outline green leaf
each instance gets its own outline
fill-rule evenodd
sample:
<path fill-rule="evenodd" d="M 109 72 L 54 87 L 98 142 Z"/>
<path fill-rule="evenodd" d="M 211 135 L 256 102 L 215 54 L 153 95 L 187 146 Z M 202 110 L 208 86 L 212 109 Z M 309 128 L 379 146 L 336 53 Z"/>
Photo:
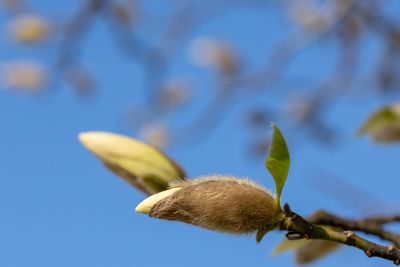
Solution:
<path fill-rule="evenodd" d="M 256 240 L 257 244 L 260 243 L 263 238 L 268 232 L 270 230 L 266 229 L 263 229 L 265 230 L 261 230 L 257 231 L 256 236 Z"/>
<path fill-rule="evenodd" d="M 257 231 L 256 236 L 256 240 L 257 244 L 260 243 L 264 236 L 269 232 L 273 230 L 278 226 L 274 225 L 270 225 L 269 228 L 264 229 L 260 230 Z"/>
<path fill-rule="evenodd" d="M 275 180 L 277 197 L 277 204 L 280 208 L 280 199 L 281 193 L 288 175 L 290 164 L 290 156 L 287 144 L 281 132 L 278 127 L 274 124 L 272 124 L 273 131 L 273 135 L 269 153 L 268 157 L 265 163 L 266 167 Z"/>
<path fill-rule="evenodd" d="M 394 105 L 385 106 L 381 108 L 377 111 L 373 113 L 358 131 L 358 135 L 368 135 L 377 143 L 387 143 L 400 142 L 400 104 L 392 104 Z"/>
<path fill-rule="evenodd" d="M 395 121 L 396 117 L 390 109 L 390 107 L 384 107 L 378 111 L 373 113 L 358 131 L 358 134 L 361 135 L 365 134 L 379 130 L 386 125 L 391 123 Z"/>
<path fill-rule="evenodd" d="M 286 238 L 284 238 L 281 242 L 274 250 L 272 253 L 273 256 L 276 256 L 291 250 L 296 250 L 305 246 L 309 244 L 312 240 L 303 239 L 295 240 L 289 240 Z"/>
<path fill-rule="evenodd" d="M 301 247 L 296 250 L 295 260 L 298 265 L 302 265 L 311 263 L 326 256 L 335 251 L 340 247 L 341 247 L 341 244 L 336 242 L 324 240 L 308 240 L 311 241 L 307 244 Z"/>
<path fill-rule="evenodd" d="M 339 248 L 340 244 L 335 242 L 322 240 L 309 240 L 305 239 L 293 240 L 289 240 L 285 238 L 274 250 L 271 254 L 273 256 L 277 256 L 283 253 L 291 251 L 295 252 L 296 263 L 299 265 L 307 264 L 317 260 L 333 252 Z"/>

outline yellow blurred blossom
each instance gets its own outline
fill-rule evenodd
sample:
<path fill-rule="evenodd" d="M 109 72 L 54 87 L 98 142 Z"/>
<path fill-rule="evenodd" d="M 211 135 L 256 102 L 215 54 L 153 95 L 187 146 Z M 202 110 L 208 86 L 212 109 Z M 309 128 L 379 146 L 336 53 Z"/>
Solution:
<path fill-rule="evenodd" d="M 50 25 L 48 21 L 44 18 L 38 15 L 21 15 L 18 16 L 10 22 L 9 29 L 12 40 L 18 43 L 37 43 L 42 41 L 46 39 L 50 32 Z"/>
<path fill-rule="evenodd" d="M 15 61 L 3 64 L 0 68 L 0 81 L 1 87 L 9 88 L 26 91 L 37 91 L 44 88 L 46 84 L 47 78 L 47 73 L 46 69 L 43 65 L 38 62 L 32 61 Z"/>

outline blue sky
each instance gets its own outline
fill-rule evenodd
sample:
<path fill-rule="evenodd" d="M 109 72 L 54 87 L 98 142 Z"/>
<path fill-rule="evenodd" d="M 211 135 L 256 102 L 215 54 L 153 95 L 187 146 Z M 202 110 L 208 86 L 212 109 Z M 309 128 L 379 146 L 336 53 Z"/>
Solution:
<path fill-rule="evenodd" d="M 117 52 L 104 23 L 98 22 L 87 38 L 82 61 L 94 70 L 100 86 L 94 96 L 88 99 L 81 99 L 65 87 L 50 88 L 47 92 L 33 96 L 0 90 L 0 224 L 0 267 L 48 266 L 172 266 L 294 266 L 291 253 L 274 258 L 269 254 L 282 237 L 282 233 L 272 233 L 257 246 L 253 236 L 232 236 L 208 231 L 185 224 L 155 220 L 134 212 L 134 207 L 145 197 L 111 174 L 78 143 L 77 136 L 80 131 L 101 130 L 130 134 L 121 121 L 123 114 L 142 99 L 140 68 Z M 397 182 L 399 146 L 376 146 L 368 140 L 355 138 L 354 132 L 368 114 L 381 105 L 395 100 L 376 97 L 365 97 L 356 100 L 344 97 L 327 116 L 327 121 L 338 129 L 341 139 L 333 148 L 320 146 L 310 140 L 291 146 L 292 164 L 288 181 L 283 193 L 283 201 L 290 203 L 298 213 L 306 215 L 320 208 L 354 217 L 381 211 L 399 211 Z M 274 188 L 272 179 L 264 169 L 262 161 L 249 159 L 245 153 L 248 134 L 241 130 L 240 118 L 243 110 L 255 104 L 259 105 L 266 101 L 270 103 L 281 100 L 278 95 L 268 94 L 256 100 L 244 101 L 231 112 L 214 133 L 201 144 L 171 151 L 171 156 L 185 168 L 191 177 L 217 173 L 250 177 L 269 188 Z M 215 36 L 234 41 L 237 46 L 255 65 L 261 64 L 260 53 L 274 44 L 285 26 L 280 13 L 273 10 L 267 14 L 252 10 L 243 10 L 229 13 L 201 26 L 191 36 Z M 344 248 L 312 266 L 392 266 L 379 259 L 369 259 L 360 252 L 350 248 Z M 321 77 L 331 69 L 320 46 L 315 45 L 298 57 L 290 68 L 291 74 L 316 75 L 312 64 L 318 64 Z M 0 62 L 23 57 L 39 58 L 50 64 L 53 51 L 17 50 L 2 37 L 0 43 Z M 207 88 L 210 84 L 205 73 L 188 64 L 184 50 L 177 58 L 170 73 L 199 77 L 199 88 Z M 79 1 L 58 2 L 31 1 L 36 10 L 48 14 L 72 11 Z M 378 196 L 372 200 L 384 204 L 384 209 L 370 208 L 371 197 L 357 199 L 352 192 L 338 196 L 341 186 L 334 176 L 364 192 Z M 367 52 L 378 48 L 372 39 L 365 44 L 364 61 L 370 60 Z M 0 26 L 7 22 L 7 15 L 0 13 Z M 250 25 L 267 25 L 263 31 Z M 199 97 L 206 98 L 207 92 L 201 91 Z M 265 137 L 269 138 L 270 130 L 265 128 Z M 293 142 L 287 132 L 289 146 Z M 286 134 L 285 127 L 280 128 Z"/>

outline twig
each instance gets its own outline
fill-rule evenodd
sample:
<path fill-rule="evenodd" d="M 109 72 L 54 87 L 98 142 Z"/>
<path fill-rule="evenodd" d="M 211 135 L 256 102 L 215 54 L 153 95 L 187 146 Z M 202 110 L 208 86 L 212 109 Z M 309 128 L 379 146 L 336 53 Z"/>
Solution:
<path fill-rule="evenodd" d="M 367 240 L 350 231 L 337 231 L 311 223 L 307 221 L 297 214 L 291 211 L 287 203 L 285 206 L 285 214 L 279 226 L 279 229 L 289 231 L 290 235 L 288 236 L 295 236 L 299 239 L 299 235 L 307 239 L 325 240 L 332 241 L 357 248 L 363 251 L 369 257 L 378 257 L 392 261 L 396 265 L 400 265 L 400 250 L 393 246 L 382 246 Z"/>
<path fill-rule="evenodd" d="M 364 219 L 364 221 L 372 223 L 381 224 L 386 224 L 396 222 L 400 222 L 400 215 L 388 215 L 386 216 L 379 216 L 371 217 Z"/>
<path fill-rule="evenodd" d="M 316 212 L 308 218 L 308 221 L 315 224 L 322 225 L 336 226 L 346 230 L 360 231 L 369 234 L 377 236 L 384 240 L 387 240 L 394 243 L 398 247 L 400 247 L 400 235 L 387 231 L 383 229 L 382 225 L 391 222 L 400 220 L 400 216 L 384 216 L 362 219 L 358 220 L 346 219 L 340 217 L 321 210 Z"/>

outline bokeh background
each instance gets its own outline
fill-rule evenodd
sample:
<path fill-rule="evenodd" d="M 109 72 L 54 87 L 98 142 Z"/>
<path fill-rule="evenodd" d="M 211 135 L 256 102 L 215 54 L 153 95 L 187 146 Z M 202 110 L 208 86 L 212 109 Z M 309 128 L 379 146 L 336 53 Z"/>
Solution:
<path fill-rule="evenodd" d="M 0 9 L 0 61 L 1 67 L 0 104 L 0 267 L 50 266 L 295 266 L 292 252 L 274 257 L 270 253 L 283 237 L 283 233 L 271 233 L 257 246 L 253 236 L 232 236 L 208 231 L 180 223 L 155 220 L 134 212 L 134 208 L 145 196 L 105 169 L 98 160 L 81 146 L 77 138 L 80 132 L 95 130 L 109 131 L 133 136 L 159 146 L 184 167 L 190 177 L 219 173 L 251 178 L 269 188 L 274 188 L 273 179 L 262 166 L 267 153 L 271 121 L 275 121 L 286 136 L 292 156 L 291 170 L 282 198 L 298 213 L 307 215 L 320 208 L 354 219 L 374 214 L 400 212 L 398 185 L 398 146 L 375 144 L 367 138 L 358 138 L 356 132 L 372 112 L 384 105 L 394 103 L 399 96 L 400 6 L 398 1 L 207 1 L 31 1 L 3 0 Z M 361 251 L 344 247 L 311 266 L 391 266 L 390 262 L 365 257 Z M 19 27 L 28 28 L 28 33 L 18 33 Z M 29 33 L 29 27 L 36 23 L 40 25 Z M 21 26 L 21 17 L 29 22 Z"/>

